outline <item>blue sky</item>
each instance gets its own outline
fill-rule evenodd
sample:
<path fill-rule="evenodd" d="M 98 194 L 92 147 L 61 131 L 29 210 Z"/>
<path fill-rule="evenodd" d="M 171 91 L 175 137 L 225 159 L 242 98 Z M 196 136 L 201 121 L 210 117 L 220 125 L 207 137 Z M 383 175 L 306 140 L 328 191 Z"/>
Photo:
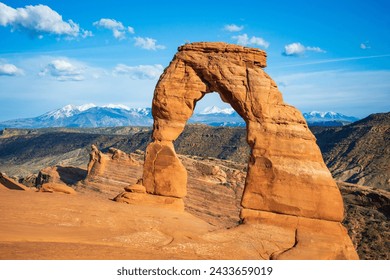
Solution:
<path fill-rule="evenodd" d="M 80 105 L 91 102 L 97 105 L 112 104 L 123 104 L 129 107 L 150 107 L 154 88 L 160 74 L 169 63 L 179 46 L 187 42 L 208 41 L 218 41 L 260 48 L 268 53 L 268 66 L 265 70 L 277 82 L 286 102 L 303 111 L 334 111 L 363 118 L 372 113 L 390 111 L 390 4 L 387 0 L 353 1 L 334 0 L 322 1 L 244 1 L 120 1 L 116 0 L 104 1 L 0 1 L 0 98 L 1 104 L 0 121 L 24 117 L 33 117 L 69 104 Z M 229 106 L 220 101 L 217 94 L 210 94 L 198 103 L 198 110 L 214 105 L 221 107 Z"/>

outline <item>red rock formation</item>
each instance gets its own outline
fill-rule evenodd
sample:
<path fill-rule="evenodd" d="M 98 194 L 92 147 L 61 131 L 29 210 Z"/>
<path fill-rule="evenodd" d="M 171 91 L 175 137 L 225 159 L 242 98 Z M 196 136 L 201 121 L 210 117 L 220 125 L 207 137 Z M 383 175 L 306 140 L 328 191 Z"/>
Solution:
<path fill-rule="evenodd" d="M 0 187 L 13 190 L 23 190 L 28 191 L 29 189 L 29 188 L 19 183 L 13 179 L 2 173 L 0 173 Z"/>
<path fill-rule="evenodd" d="M 153 102 L 153 113 L 154 121 L 153 142 L 147 149 L 144 173 L 144 183 L 148 192 L 165 196 L 182 197 L 186 194 L 186 186 L 182 182 L 186 177 L 186 172 L 175 155 L 172 143 L 183 130 L 186 122 L 192 114 L 196 104 L 207 93 L 218 92 L 222 100 L 229 103 L 246 120 L 248 133 L 248 142 L 252 150 L 251 158 L 248 164 L 248 174 L 242 204 L 245 208 L 336 221 L 341 221 L 343 217 L 343 205 L 340 193 L 323 161 L 320 151 L 301 113 L 295 108 L 284 103 L 276 84 L 262 69 L 266 64 L 266 53 L 260 50 L 221 43 L 195 43 L 182 46 L 169 66 L 165 70 L 156 87 Z"/>
<path fill-rule="evenodd" d="M 223 101 L 229 103 L 247 123 L 247 138 L 251 151 L 242 203 L 243 209 L 241 216 L 245 223 L 264 220 L 264 215 L 272 215 L 276 219 L 283 217 L 297 217 L 303 231 L 296 227 L 297 232 L 310 232 L 308 224 L 324 224 L 318 232 L 327 232 L 324 228 L 342 228 L 340 222 L 343 218 L 343 202 L 338 188 L 324 162 L 314 136 L 310 131 L 301 113 L 295 108 L 284 103 L 276 84 L 263 70 L 266 65 L 266 53 L 260 50 L 221 43 L 195 43 L 182 46 L 162 75 L 155 89 L 152 107 L 154 122 L 152 142 L 147 148 L 145 158 L 143 182 L 147 192 L 155 195 L 179 198 L 186 196 L 186 187 L 187 173 L 176 154 L 172 143 L 180 135 L 193 112 L 197 102 L 208 93 L 218 92 Z M 354 258 L 358 257 L 346 232 L 343 228 L 334 235 L 334 239 L 315 238 L 315 234 L 304 234 L 298 250 L 289 250 L 289 254 L 281 253 L 274 258 L 302 258 L 301 250 L 307 250 L 312 258 Z M 318 253 L 319 248 L 333 246 L 340 248 L 341 252 L 338 256 Z M 307 249 L 317 242 L 315 251 Z"/>
<path fill-rule="evenodd" d="M 88 164 L 87 171 L 86 184 L 91 185 L 103 191 L 108 191 L 109 186 L 120 186 L 125 187 L 134 183 L 134 179 L 128 174 L 134 171 L 134 167 L 139 166 L 139 163 L 129 154 L 117 149 L 112 148 L 106 153 L 99 151 L 95 145 L 92 145 L 92 150 L 90 154 L 90 160 Z"/>
<path fill-rule="evenodd" d="M 44 183 L 39 190 L 41 192 L 48 192 L 52 193 L 56 192 L 68 194 L 76 194 L 76 191 L 72 188 L 64 184 L 60 183 L 55 183 L 49 182 L 51 183 Z"/>

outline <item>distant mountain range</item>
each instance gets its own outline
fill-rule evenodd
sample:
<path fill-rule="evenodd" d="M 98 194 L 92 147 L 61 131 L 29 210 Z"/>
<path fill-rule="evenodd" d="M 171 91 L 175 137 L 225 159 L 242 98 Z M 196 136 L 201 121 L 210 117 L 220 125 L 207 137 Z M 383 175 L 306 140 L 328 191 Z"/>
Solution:
<path fill-rule="evenodd" d="M 48 112 L 38 117 L 19 119 L 2 122 L 0 122 L 0 128 L 35 128 L 58 127 L 102 127 L 125 126 L 150 126 L 153 124 L 153 120 L 150 108 L 129 108 L 123 105 L 116 105 L 110 104 L 99 107 L 93 104 L 86 104 L 80 106 L 68 105 L 56 110 Z"/>
<path fill-rule="evenodd" d="M 62 108 L 48 112 L 38 117 L 18 119 L 0 122 L 0 129 L 7 128 L 36 128 L 59 127 L 103 127 L 126 126 L 151 126 L 153 123 L 153 118 L 151 112 L 151 108 L 128 108 L 127 106 L 110 104 L 102 106 L 97 106 L 93 104 L 86 104 L 81 106 L 67 105 Z M 200 123 L 215 126 L 221 126 L 244 127 L 246 122 L 231 108 L 226 108 L 222 109 L 214 106 L 205 108 L 203 111 L 194 114 L 189 121 L 189 123 Z M 318 112 L 315 111 L 303 114 L 309 125 L 316 126 L 340 126 L 354 122 L 358 120 L 358 118 L 343 115 L 338 113 L 330 112 Z"/>
<path fill-rule="evenodd" d="M 347 116 L 339 113 L 331 112 L 323 112 L 314 111 L 307 113 L 303 113 L 304 118 L 305 118 L 309 125 L 316 126 L 340 126 L 352 123 L 359 120 L 358 118 L 351 116 Z"/>

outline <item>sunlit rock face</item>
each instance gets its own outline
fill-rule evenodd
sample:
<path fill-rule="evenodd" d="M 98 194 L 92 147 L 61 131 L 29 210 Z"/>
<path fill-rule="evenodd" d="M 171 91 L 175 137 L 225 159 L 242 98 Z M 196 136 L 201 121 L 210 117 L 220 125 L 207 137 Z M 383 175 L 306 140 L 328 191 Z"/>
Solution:
<path fill-rule="evenodd" d="M 164 196 L 183 197 L 186 193 L 186 171 L 176 156 L 172 143 L 180 135 L 193 112 L 197 102 L 210 92 L 218 92 L 222 100 L 228 103 L 240 114 L 247 124 L 247 139 L 251 149 L 246 186 L 241 204 L 245 208 L 334 221 L 341 221 L 343 217 L 343 203 L 338 189 L 323 161 L 319 148 L 302 115 L 297 109 L 284 103 L 276 84 L 263 70 L 266 65 L 266 53 L 260 50 L 222 43 L 194 43 L 181 46 L 171 62 L 162 75 L 155 89 L 152 109 L 154 120 L 153 142 L 147 149 L 144 174 L 144 184 L 148 192 Z"/>
<path fill-rule="evenodd" d="M 152 107 L 152 111 L 154 122 L 152 140 L 146 150 L 143 174 L 143 185 L 147 193 L 163 197 L 181 200 L 187 194 L 187 171 L 176 154 L 173 143 L 183 131 L 186 123 L 193 113 L 197 102 L 210 92 L 218 92 L 223 101 L 229 103 L 246 122 L 247 132 L 247 141 L 251 149 L 242 201 L 241 220 L 247 225 L 271 226 L 270 236 L 277 236 L 277 232 L 286 231 L 286 235 L 280 240 L 267 240 L 280 244 L 289 240 L 288 247 L 284 245 L 269 255 L 273 259 L 354 259 L 358 258 L 355 250 L 345 228 L 340 223 L 343 218 L 343 202 L 338 188 L 325 164 L 315 139 L 301 113 L 295 108 L 284 103 L 276 84 L 263 70 L 266 66 L 266 53 L 260 50 L 222 43 L 192 43 L 179 47 L 178 51 L 156 85 Z"/>

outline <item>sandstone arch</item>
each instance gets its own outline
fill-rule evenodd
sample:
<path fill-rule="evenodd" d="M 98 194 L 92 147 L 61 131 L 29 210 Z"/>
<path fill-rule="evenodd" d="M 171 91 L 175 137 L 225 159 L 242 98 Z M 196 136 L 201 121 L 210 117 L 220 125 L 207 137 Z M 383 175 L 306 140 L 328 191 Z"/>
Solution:
<path fill-rule="evenodd" d="M 247 141 L 251 148 L 251 152 L 242 203 L 243 209 L 241 216 L 245 219 L 259 217 L 260 213 L 268 212 L 340 222 L 343 217 L 343 202 L 339 191 L 331 175 L 323 161 L 321 153 L 301 113 L 293 107 L 285 104 L 276 84 L 263 70 L 266 65 L 266 53 L 260 50 L 222 43 L 193 43 L 179 47 L 178 51 L 156 85 L 152 107 L 154 122 L 152 141 L 147 148 L 144 167 L 143 183 L 148 193 L 163 196 L 181 198 L 186 195 L 187 172 L 177 157 L 172 143 L 182 132 L 198 101 L 207 93 L 218 92 L 222 100 L 229 103 L 247 123 Z"/>

